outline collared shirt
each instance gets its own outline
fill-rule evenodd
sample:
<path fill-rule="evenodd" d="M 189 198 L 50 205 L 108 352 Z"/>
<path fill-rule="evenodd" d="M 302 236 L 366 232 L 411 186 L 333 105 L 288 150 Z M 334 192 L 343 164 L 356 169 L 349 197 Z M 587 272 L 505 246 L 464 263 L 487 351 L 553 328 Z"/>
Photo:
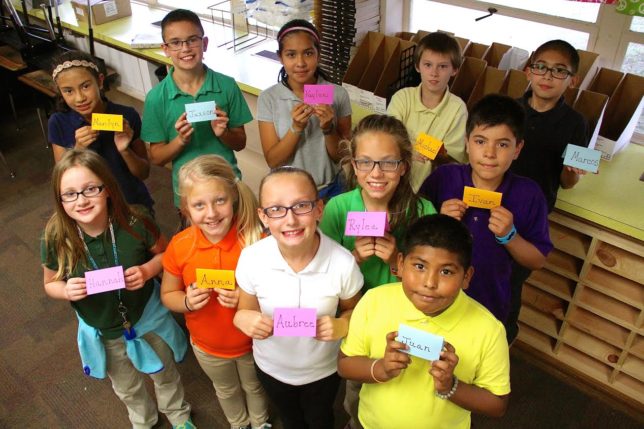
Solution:
<path fill-rule="evenodd" d="M 125 270 L 133 266 L 141 265 L 148 262 L 153 256 L 150 250 L 156 243 L 159 232 L 158 226 L 149 218 L 147 223 L 156 230 L 149 230 L 141 219 L 131 217 L 130 226 L 138 238 L 116 223 L 113 224 L 119 265 Z M 100 330 L 101 334 L 107 339 L 113 339 L 123 335 L 122 319 L 118 310 L 118 291 L 111 291 L 90 295 L 71 304 L 81 318 L 89 325 Z M 95 238 L 83 233 L 82 237 L 86 244 L 88 249 L 99 268 L 115 267 L 111 236 L 109 228 Z M 137 323 L 152 292 L 153 287 L 153 279 L 149 279 L 142 288 L 132 291 L 124 289 L 120 290 L 122 302 L 127 309 L 127 320 L 133 324 Z M 56 250 L 53 243 L 49 243 L 49 247 L 45 246 L 45 240 L 41 241 L 41 260 L 46 267 L 54 271 L 58 270 Z M 87 260 L 81 260 L 79 264 L 69 277 L 84 277 L 85 272 L 93 269 Z"/>
<path fill-rule="evenodd" d="M 132 174 L 116 146 L 113 131 L 100 131 L 97 140 L 87 148 L 97 153 L 104 158 L 115 176 L 124 194 L 126 201 L 130 204 L 140 204 L 151 210 L 154 203 L 143 181 Z M 76 142 L 75 135 L 76 130 L 91 124 L 79 113 L 71 109 L 65 112 L 56 112 L 48 120 L 48 138 L 50 143 L 69 149 L 74 148 Z M 140 137 L 141 123 L 139 114 L 132 108 L 107 101 L 105 113 L 122 115 L 129 124 L 133 131 L 132 142 Z"/>
<path fill-rule="evenodd" d="M 524 137 L 524 145 L 518 158 L 512 163 L 510 170 L 516 174 L 527 177 L 535 181 L 539 185 L 546 197 L 549 212 L 554 208 L 560 183 L 560 178 L 563 167 L 563 153 L 568 143 L 587 148 L 589 141 L 588 124 L 584 117 L 566 104 L 563 96 L 552 109 L 545 112 L 539 112 L 530 107 L 529 100 L 533 95 L 530 89 L 522 98 L 518 99 L 525 109 L 526 113 L 526 129 Z"/>
<path fill-rule="evenodd" d="M 329 156 L 326 148 L 325 139 L 321 129 L 319 119 L 313 114 L 309 120 L 299 141 L 294 154 L 285 164 L 295 166 L 305 170 L 312 175 L 319 188 L 329 184 L 334 180 L 339 169 L 337 165 Z M 273 123 L 279 140 L 283 138 L 289 130 L 292 124 L 291 112 L 294 106 L 303 102 L 292 91 L 281 83 L 277 83 L 259 94 L 257 116 L 258 121 Z M 331 106 L 335 113 L 333 121 L 336 126 L 338 118 L 346 117 L 351 115 L 351 106 L 349 97 L 347 92 L 343 87 L 333 84 L 334 89 L 333 94 L 333 102 Z M 331 84 L 319 77 L 317 84 Z"/>
<path fill-rule="evenodd" d="M 359 292 L 363 284 L 363 278 L 352 255 L 345 249 L 318 231 L 320 238 L 320 243 L 316 254 L 306 267 L 295 273 L 282 256 L 275 238 L 271 235 L 242 250 L 236 272 L 236 278 L 239 285 L 246 293 L 257 297 L 262 313 L 272 318 L 274 308 L 316 308 L 318 318 L 327 315 L 335 318 L 340 300 L 350 299 Z M 255 360 L 260 369 L 281 382 L 293 385 L 304 385 L 321 379 L 334 373 L 337 368 L 337 354 L 339 347 L 339 341 L 319 341 L 311 337 L 281 337 L 271 336 L 263 340 L 253 340 L 253 352 Z"/>
<path fill-rule="evenodd" d="M 163 259 L 164 270 L 171 275 L 181 279 L 185 289 L 196 281 L 196 269 L 201 268 L 210 269 L 235 270 L 241 251 L 241 246 L 237 236 L 238 231 L 236 226 L 231 227 L 225 237 L 216 244 L 211 243 L 197 226 L 192 226 L 177 234 L 173 237 L 164 254 Z M 222 307 L 213 293 L 209 302 L 201 309 L 184 314 L 187 327 L 190 333 L 192 342 L 202 350 L 217 357 L 228 358 L 238 357 L 251 351 L 251 339 L 236 328 L 233 324 L 233 319 L 236 312 L 235 308 Z"/>
<path fill-rule="evenodd" d="M 217 107 L 227 113 L 229 119 L 228 128 L 235 128 L 240 127 L 252 120 L 252 115 L 244 98 L 234 79 L 225 75 L 218 73 L 204 66 L 205 74 L 204 83 L 194 96 L 181 91 L 173 80 L 174 67 L 170 69 L 167 77 L 147 94 L 145 102 L 141 137 L 144 141 L 154 144 L 166 144 L 178 135 L 175 124 L 179 118 L 185 111 L 185 105 L 198 102 L 215 101 Z M 173 182 L 175 197 L 175 206 L 179 206 L 180 201 L 178 193 L 178 172 L 181 166 L 200 155 L 207 154 L 218 154 L 227 160 L 233 168 L 237 176 L 241 179 L 241 173 L 238 167 L 234 151 L 227 146 L 213 133 L 210 121 L 192 122 L 194 132 L 190 141 L 176 157 L 172 162 Z"/>
<path fill-rule="evenodd" d="M 347 213 L 351 211 L 361 212 L 366 211 L 361 192 L 361 187 L 334 197 L 326 204 L 320 225 L 320 229 L 327 235 L 351 252 L 355 249 L 355 236 L 345 236 Z M 364 286 L 365 290 L 384 284 L 398 281 L 397 277 L 391 273 L 390 266 L 377 256 L 373 255 L 360 264 L 360 269 L 364 277 Z M 437 213 L 434 206 L 426 199 L 420 197 L 420 205 L 419 216 Z M 405 231 L 404 227 L 400 226 L 391 232 L 395 239 L 398 248 L 401 244 Z"/>
<path fill-rule="evenodd" d="M 507 395 L 510 391 L 509 368 L 509 352 L 503 326 L 483 307 L 460 291 L 450 307 L 437 316 L 427 316 L 416 308 L 406 296 L 401 283 L 392 283 L 368 291 L 355 308 L 352 316 L 348 334 L 341 347 L 341 351 L 348 356 L 364 356 L 374 359 L 383 358 L 386 346 L 386 336 L 389 332 L 397 331 L 401 323 L 442 337 L 454 347 L 459 360 L 454 372 L 459 380 L 487 390 L 496 395 Z M 433 378 L 429 372 L 430 362 L 412 356 L 410 365 L 396 377 L 384 383 L 364 383 L 360 393 L 359 418 L 365 429 L 383 428 L 470 428 L 470 412 L 447 400 L 436 398 Z"/>
<path fill-rule="evenodd" d="M 404 123 L 408 131 L 411 142 L 415 142 L 420 133 L 425 133 L 443 142 L 449 156 L 461 163 L 467 162 L 467 155 L 465 151 L 465 127 L 467 119 L 467 109 L 465 103 L 457 96 L 450 93 L 448 88 L 440 102 L 434 109 L 429 109 L 422 103 L 421 86 L 404 88 L 394 94 L 387 109 L 388 114 L 392 115 Z M 412 187 L 416 193 L 424 180 L 429 176 L 432 166 L 431 161 L 422 162 L 414 161 L 412 167 Z"/>
<path fill-rule="evenodd" d="M 473 238 L 472 265 L 475 269 L 474 276 L 466 293 L 485 306 L 502 322 L 506 321 L 510 307 L 510 277 L 513 258 L 504 246 L 496 242 L 494 235 L 489 229 L 490 210 L 481 208 L 469 207 L 461 221 L 468 226 Z M 518 234 L 533 245 L 546 257 L 553 247 L 549 235 L 546 200 L 537 184 L 530 179 L 515 175 L 508 171 L 496 191 L 502 193 L 502 206 L 511 212 Z M 447 199 L 462 199 L 464 186 L 475 187 L 472 178 L 472 167 L 468 165 L 447 165 L 439 167 L 427 180 L 420 189 L 420 193 L 427 196 L 439 209 Z"/>

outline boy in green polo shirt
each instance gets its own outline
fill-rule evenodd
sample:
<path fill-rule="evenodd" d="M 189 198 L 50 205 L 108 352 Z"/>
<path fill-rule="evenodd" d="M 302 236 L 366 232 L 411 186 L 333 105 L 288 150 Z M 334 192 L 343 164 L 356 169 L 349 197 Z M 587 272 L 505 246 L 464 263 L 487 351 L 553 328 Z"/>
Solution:
<path fill-rule="evenodd" d="M 341 347 L 338 360 L 338 372 L 342 377 L 364 383 L 360 393 L 359 418 L 363 428 L 470 428 L 470 411 L 492 416 L 502 416 L 506 411 L 510 391 L 509 370 L 509 353 L 503 326 L 488 310 L 460 290 L 467 288 L 474 271 L 470 264 L 472 239 L 466 227 L 456 220 L 445 215 L 429 215 L 421 218 L 408 229 L 402 252 L 398 256 L 398 272 L 403 281 L 370 289 L 353 310 L 348 334 Z M 396 340 L 400 323 L 443 337 L 445 342 L 439 359 L 432 362 L 404 353 L 409 347 Z"/>
<path fill-rule="evenodd" d="M 222 156 L 231 164 L 237 176 L 241 177 L 234 151 L 245 149 L 246 139 L 244 125 L 252 120 L 252 115 L 237 84 L 232 78 L 213 71 L 203 64 L 203 55 L 209 44 L 199 18 L 193 11 L 177 9 L 168 13 L 161 23 L 164 53 L 171 59 L 173 64 L 166 78 L 149 92 L 145 101 L 141 138 L 150 144 L 150 156 L 153 164 L 164 165 L 172 161 L 174 197 L 175 206 L 179 207 L 178 184 L 178 171 L 182 165 L 202 154 L 216 154 Z M 190 123 L 187 119 L 186 104 L 214 101 L 216 105 L 216 119 Z"/>

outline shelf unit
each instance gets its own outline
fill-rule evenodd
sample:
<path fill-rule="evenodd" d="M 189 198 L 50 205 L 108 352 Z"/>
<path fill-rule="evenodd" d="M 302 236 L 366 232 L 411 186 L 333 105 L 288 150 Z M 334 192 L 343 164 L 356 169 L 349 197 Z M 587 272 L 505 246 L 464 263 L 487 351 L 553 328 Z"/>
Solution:
<path fill-rule="evenodd" d="M 577 375 L 637 407 L 644 406 L 644 242 L 630 239 L 556 211 L 550 215 L 550 235 L 555 248 L 548 257 L 544 269 L 533 272 L 524 286 L 519 324 L 521 328 L 518 341 L 530 347 L 535 354 L 545 354 L 548 360 L 559 363 L 564 371 Z"/>

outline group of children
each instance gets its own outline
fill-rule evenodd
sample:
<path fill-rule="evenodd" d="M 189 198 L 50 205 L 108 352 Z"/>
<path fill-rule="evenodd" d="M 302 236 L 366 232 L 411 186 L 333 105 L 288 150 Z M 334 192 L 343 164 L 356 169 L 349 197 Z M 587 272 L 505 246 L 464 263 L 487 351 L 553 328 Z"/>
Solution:
<path fill-rule="evenodd" d="M 262 147 L 271 172 L 261 181 L 258 200 L 242 180 L 234 152 L 246 147 L 245 125 L 253 118 L 235 82 L 202 64 L 208 42 L 198 17 L 188 10 L 174 10 L 162 20 L 163 50 L 173 63 L 166 78 L 147 95 L 142 123 L 134 109 L 109 102 L 102 93 L 103 74 L 92 57 L 77 51 L 60 56 L 51 73 L 61 93 L 61 111 L 50 118 L 49 133 L 56 163 L 51 182 L 56 209 L 45 229 L 42 245 L 45 290 L 50 297 L 70 301 L 79 319 L 78 343 L 85 374 L 99 378 L 109 377 L 135 428 L 150 428 L 158 421 L 157 408 L 178 428 L 194 428 L 176 365 L 186 354 L 188 342 L 169 311 L 183 313 L 195 358 L 212 383 L 224 414 L 232 428 L 269 428 L 268 398 L 275 405 L 286 428 L 333 428 L 333 404 L 342 378 L 348 379 L 345 402 L 352 428 L 470 427 L 470 412 L 503 416 L 510 391 L 508 345 L 516 338 L 521 286 L 531 271 L 542 267 L 551 248 L 546 217 L 554 204 L 558 187 L 572 187 L 584 172 L 563 166 L 561 156 L 567 143 L 588 144 L 584 119 L 563 102 L 563 91 L 575 81 L 578 53 L 564 41 L 549 41 L 536 51 L 526 71 L 532 87 L 519 102 L 500 95 L 485 96 L 468 114 L 464 102 L 449 92 L 448 83 L 462 62 L 459 45 L 448 35 L 433 32 L 421 40 L 414 55 L 421 85 L 396 92 L 385 115 L 368 115 L 351 131 L 351 106 L 345 89 L 334 85 L 332 105 L 309 105 L 303 102 L 304 85 L 328 83 L 319 65 L 319 33 L 308 21 L 296 20 L 284 25 L 277 36 L 282 67 L 278 83 L 260 94 L 257 113 Z M 153 203 L 144 183 L 151 162 L 162 165 L 172 161 L 175 202 L 185 227 L 167 243 L 154 220 Z M 445 338 L 438 360 L 428 361 L 411 355 L 396 331 L 401 323 Z M 274 336 L 275 314 L 286 308 L 315 309 L 315 336 Z M 345 235 L 348 212 L 386 212 L 387 230 L 377 237 Z M 122 270 L 124 288 L 90 294 L 85 273 L 112 267 Z M 489 209 L 470 207 L 463 201 L 464 186 L 502 193 L 502 205 Z M 233 289 L 199 287 L 198 269 L 233 271 L 236 285 Z M 123 132 L 93 131 L 91 113 L 116 113 L 124 116 Z M 433 161 L 416 152 L 411 143 L 422 132 L 443 141 L 443 149 Z M 185 104 L 215 100 L 216 119 L 189 123 Z M 145 390 L 143 372 L 154 380 L 158 406 Z"/>

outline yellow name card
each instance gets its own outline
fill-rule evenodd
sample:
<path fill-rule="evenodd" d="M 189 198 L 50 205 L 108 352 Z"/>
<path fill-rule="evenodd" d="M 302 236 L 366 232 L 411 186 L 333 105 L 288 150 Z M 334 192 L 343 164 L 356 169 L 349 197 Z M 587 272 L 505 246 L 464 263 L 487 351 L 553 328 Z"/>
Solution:
<path fill-rule="evenodd" d="M 218 288 L 231 290 L 235 290 L 235 276 L 233 270 L 228 270 L 206 269 L 196 268 L 196 283 L 198 288 Z"/>
<path fill-rule="evenodd" d="M 92 130 L 103 131 L 112 131 L 123 132 L 123 115 L 106 114 L 92 113 L 92 122 L 91 126 Z"/>
<path fill-rule="evenodd" d="M 464 186 L 463 201 L 470 207 L 474 207 L 487 209 L 491 209 L 501 205 L 502 193 L 480 189 L 479 188 Z"/>
<path fill-rule="evenodd" d="M 417 138 L 414 147 L 416 151 L 425 156 L 431 160 L 435 159 L 440 150 L 443 145 L 443 142 L 434 137 L 424 133 L 420 133 Z"/>

